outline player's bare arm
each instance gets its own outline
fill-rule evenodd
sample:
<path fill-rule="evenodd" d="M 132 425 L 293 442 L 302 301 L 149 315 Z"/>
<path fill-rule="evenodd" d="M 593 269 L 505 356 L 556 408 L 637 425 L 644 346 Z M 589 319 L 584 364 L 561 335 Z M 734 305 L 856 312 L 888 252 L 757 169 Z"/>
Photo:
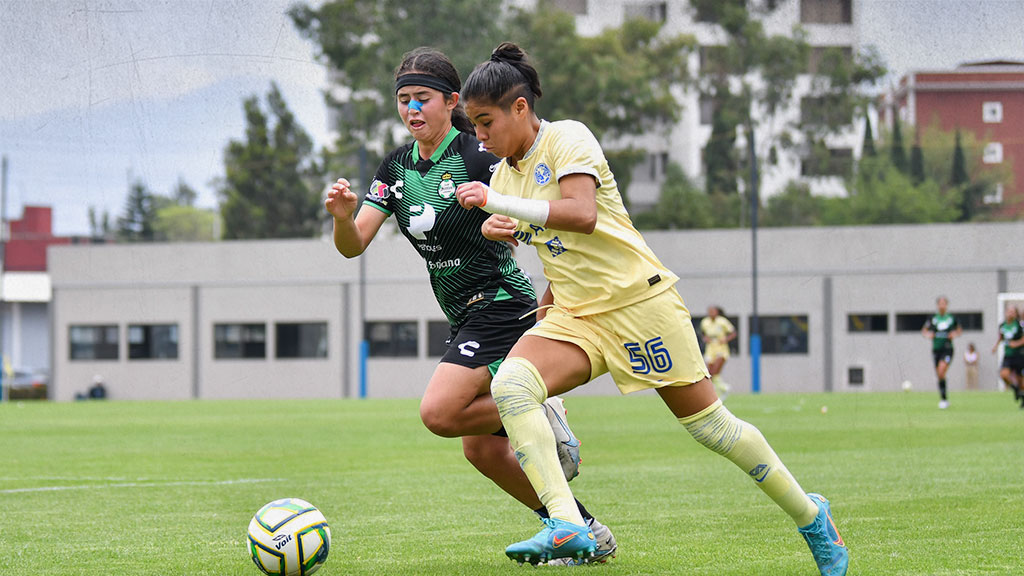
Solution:
<path fill-rule="evenodd" d="M 332 215 L 334 222 L 333 239 L 337 250 L 347 258 L 351 258 L 362 254 L 386 218 L 385 214 L 377 210 L 360 211 L 357 217 L 352 218 L 358 205 L 358 197 L 351 189 L 349 180 L 340 177 L 328 191 L 325 203 L 325 209 Z"/>

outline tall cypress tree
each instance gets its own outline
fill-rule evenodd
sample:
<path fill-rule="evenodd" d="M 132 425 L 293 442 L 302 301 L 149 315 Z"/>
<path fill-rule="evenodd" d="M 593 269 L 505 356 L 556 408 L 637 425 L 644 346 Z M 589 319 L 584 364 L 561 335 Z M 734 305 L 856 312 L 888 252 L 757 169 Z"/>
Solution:
<path fill-rule="evenodd" d="M 958 187 L 962 186 L 968 183 L 969 179 L 966 166 L 966 159 L 963 150 L 961 140 L 961 134 L 958 129 L 955 134 L 955 144 L 953 153 L 951 178 L 950 182 L 953 186 Z"/>
<path fill-rule="evenodd" d="M 865 126 L 862 150 L 862 155 L 873 157 L 877 154 L 875 146 L 873 134 L 870 119 L 866 114 L 865 116 Z"/>
<path fill-rule="evenodd" d="M 920 143 L 919 136 L 915 135 L 915 139 L 911 149 L 910 166 L 910 175 L 912 183 L 916 186 L 923 182 L 925 179 L 923 152 Z"/>
<path fill-rule="evenodd" d="M 906 153 L 904 149 L 900 121 L 894 108 L 893 113 L 894 120 L 893 125 L 892 140 L 890 150 L 890 156 L 892 164 L 903 173 L 907 173 L 907 162 Z"/>

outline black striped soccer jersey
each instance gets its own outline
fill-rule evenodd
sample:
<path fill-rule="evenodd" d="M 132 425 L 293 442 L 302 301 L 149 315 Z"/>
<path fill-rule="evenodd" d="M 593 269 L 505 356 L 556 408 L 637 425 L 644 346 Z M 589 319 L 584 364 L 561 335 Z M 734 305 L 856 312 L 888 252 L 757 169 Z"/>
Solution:
<path fill-rule="evenodd" d="M 428 160 L 421 159 L 417 142 L 399 147 L 386 156 L 379 168 L 365 198 L 366 203 L 395 218 L 402 234 L 408 239 L 424 260 L 435 297 L 452 326 L 460 326 L 471 312 L 482 308 L 492 301 L 508 299 L 535 300 L 536 296 L 530 280 L 518 266 L 507 243 L 487 240 L 481 233 L 481 225 L 490 215 L 478 207 L 467 211 L 457 201 L 455 193 L 457 185 L 471 181 L 488 182 L 498 158 L 485 151 L 474 137 L 459 131 L 453 127 L 438 148 Z"/>

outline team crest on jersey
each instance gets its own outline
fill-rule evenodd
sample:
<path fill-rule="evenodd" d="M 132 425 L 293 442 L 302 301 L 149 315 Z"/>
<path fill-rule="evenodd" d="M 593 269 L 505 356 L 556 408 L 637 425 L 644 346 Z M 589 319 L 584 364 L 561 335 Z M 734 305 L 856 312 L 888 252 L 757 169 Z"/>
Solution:
<path fill-rule="evenodd" d="M 545 163 L 539 163 L 534 170 L 534 178 L 538 185 L 546 185 L 551 179 L 552 174 L 550 169 Z"/>
<path fill-rule="evenodd" d="M 387 184 L 375 179 L 370 186 L 369 195 L 370 199 L 380 201 L 387 199 L 390 195 L 390 190 Z"/>
<path fill-rule="evenodd" d="M 545 243 L 553 257 L 556 257 L 566 252 L 567 251 L 562 243 L 559 238 L 556 236 Z"/>
<path fill-rule="evenodd" d="M 456 188 L 454 183 L 452 174 L 447 172 L 442 175 L 440 184 L 438 188 L 438 193 L 441 198 L 446 199 L 450 198 L 455 192 Z"/>

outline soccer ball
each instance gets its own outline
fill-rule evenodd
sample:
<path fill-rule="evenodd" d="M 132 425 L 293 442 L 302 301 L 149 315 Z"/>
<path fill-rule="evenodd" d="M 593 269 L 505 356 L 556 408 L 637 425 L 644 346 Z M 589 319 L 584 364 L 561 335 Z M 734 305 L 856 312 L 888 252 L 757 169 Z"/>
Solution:
<path fill-rule="evenodd" d="M 260 508 L 248 525 L 248 547 L 252 560 L 263 573 L 272 576 L 304 576 L 312 574 L 326 561 L 330 547 L 331 533 L 325 518 L 321 512 L 309 502 L 296 498 L 287 498 L 273 501 Z"/>

